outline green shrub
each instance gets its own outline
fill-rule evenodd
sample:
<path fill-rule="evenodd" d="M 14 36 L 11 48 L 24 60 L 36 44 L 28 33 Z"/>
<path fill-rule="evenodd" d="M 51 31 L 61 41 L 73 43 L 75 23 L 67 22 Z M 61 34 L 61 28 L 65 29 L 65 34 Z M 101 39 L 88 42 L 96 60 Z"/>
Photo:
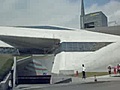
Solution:
<path fill-rule="evenodd" d="M 0 68 L 0 81 L 2 81 L 7 75 L 11 69 L 13 64 L 13 59 L 8 59 L 4 65 Z"/>

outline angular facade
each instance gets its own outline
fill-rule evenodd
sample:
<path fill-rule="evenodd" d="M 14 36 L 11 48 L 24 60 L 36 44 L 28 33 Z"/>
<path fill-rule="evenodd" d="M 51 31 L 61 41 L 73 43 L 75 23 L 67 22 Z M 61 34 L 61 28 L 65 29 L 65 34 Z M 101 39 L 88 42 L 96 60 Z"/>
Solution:
<path fill-rule="evenodd" d="M 69 71 L 74 70 L 78 70 L 80 73 L 82 70 L 81 64 L 85 64 L 87 71 L 106 71 L 107 69 L 106 67 L 110 64 L 114 65 L 113 66 L 119 63 L 120 63 L 120 55 L 119 57 L 120 49 L 120 36 L 107 34 L 89 31 L 83 30 L 56 30 L 40 29 L 28 28 L 4 27 L 0 27 L 0 40 L 1 40 L 17 49 L 18 50 L 22 51 L 23 50 L 27 50 L 27 53 L 31 55 L 34 54 L 37 54 L 39 58 L 33 58 L 38 60 L 35 62 L 42 62 L 39 64 L 43 64 L 46 70 L 51 72 L 47 73 L 55 73 L 59 74 L 62 69 L 62 71 L 67 70 Z M 38 71 L 38 69 L 40 70 L 40 68 L 43 69 L 42 67 L 35 65 L 34 64 L 35 68 L 37 67 L 36 73 L 43 74 L 44 74 L 44 70 L 42 73 L 42 71 Z M 24 65 L 26 66 L 25 69 L 33 70 L 33 66 L 30 65 L 32 64 L 28 64 L 28 66 Z M 5 47 L 9 47 L 4 45 L 0 47 L 2 48 L 3 46 Z M 38 50 L 37 53 L 36 52 L 36 50 Z M 22 52 L 21 52 L 19 53 L 24 53 Z M 48 68 L 51 67 L 53 68 Z"/>

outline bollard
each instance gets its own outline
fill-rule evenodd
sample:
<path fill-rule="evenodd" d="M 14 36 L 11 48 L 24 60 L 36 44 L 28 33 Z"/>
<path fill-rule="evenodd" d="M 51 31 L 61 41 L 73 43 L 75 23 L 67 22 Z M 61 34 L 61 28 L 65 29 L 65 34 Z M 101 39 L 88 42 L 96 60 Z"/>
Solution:
<path fill-rule="evenodd" d="M 97 82 L 97 79 L 95 74 L 94 77 L 94 82 Z"/>

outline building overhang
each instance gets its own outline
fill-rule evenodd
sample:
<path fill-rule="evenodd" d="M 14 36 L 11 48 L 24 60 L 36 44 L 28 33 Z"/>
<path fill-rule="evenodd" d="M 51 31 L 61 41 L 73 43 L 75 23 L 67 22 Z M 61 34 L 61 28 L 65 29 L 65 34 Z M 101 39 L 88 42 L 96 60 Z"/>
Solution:
<path fill-rule="evenodd" d="M 0 40 L 1 40 L 6 43 L 10 45 L 19 50 L 20 53 L 30 54 L 34 53 L 32 54 L 36 54 L 37 52 L 37 54 L 44 53 L 51 53 L 59 43 L 61 41 L 58 39 L 42 38 L 28 37 L 13 36 L 1 35 L 0 36 Z"/>

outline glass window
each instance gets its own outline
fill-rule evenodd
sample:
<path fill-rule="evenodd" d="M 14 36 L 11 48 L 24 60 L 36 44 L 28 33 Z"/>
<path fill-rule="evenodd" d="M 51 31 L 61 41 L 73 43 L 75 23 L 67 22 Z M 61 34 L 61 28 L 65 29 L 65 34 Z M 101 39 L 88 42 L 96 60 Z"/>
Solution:
<path fill-rule="evenodd" d="M 87 52 L 91 51 L 95 51 L 98 50 L 103 47 L 107 45 L 111 44 L 111 42 L 64 42 L 62 43 L 61 43 L 60 47 L 60 51 L 73 52 L 84 52 L 89 51 Z"/>

